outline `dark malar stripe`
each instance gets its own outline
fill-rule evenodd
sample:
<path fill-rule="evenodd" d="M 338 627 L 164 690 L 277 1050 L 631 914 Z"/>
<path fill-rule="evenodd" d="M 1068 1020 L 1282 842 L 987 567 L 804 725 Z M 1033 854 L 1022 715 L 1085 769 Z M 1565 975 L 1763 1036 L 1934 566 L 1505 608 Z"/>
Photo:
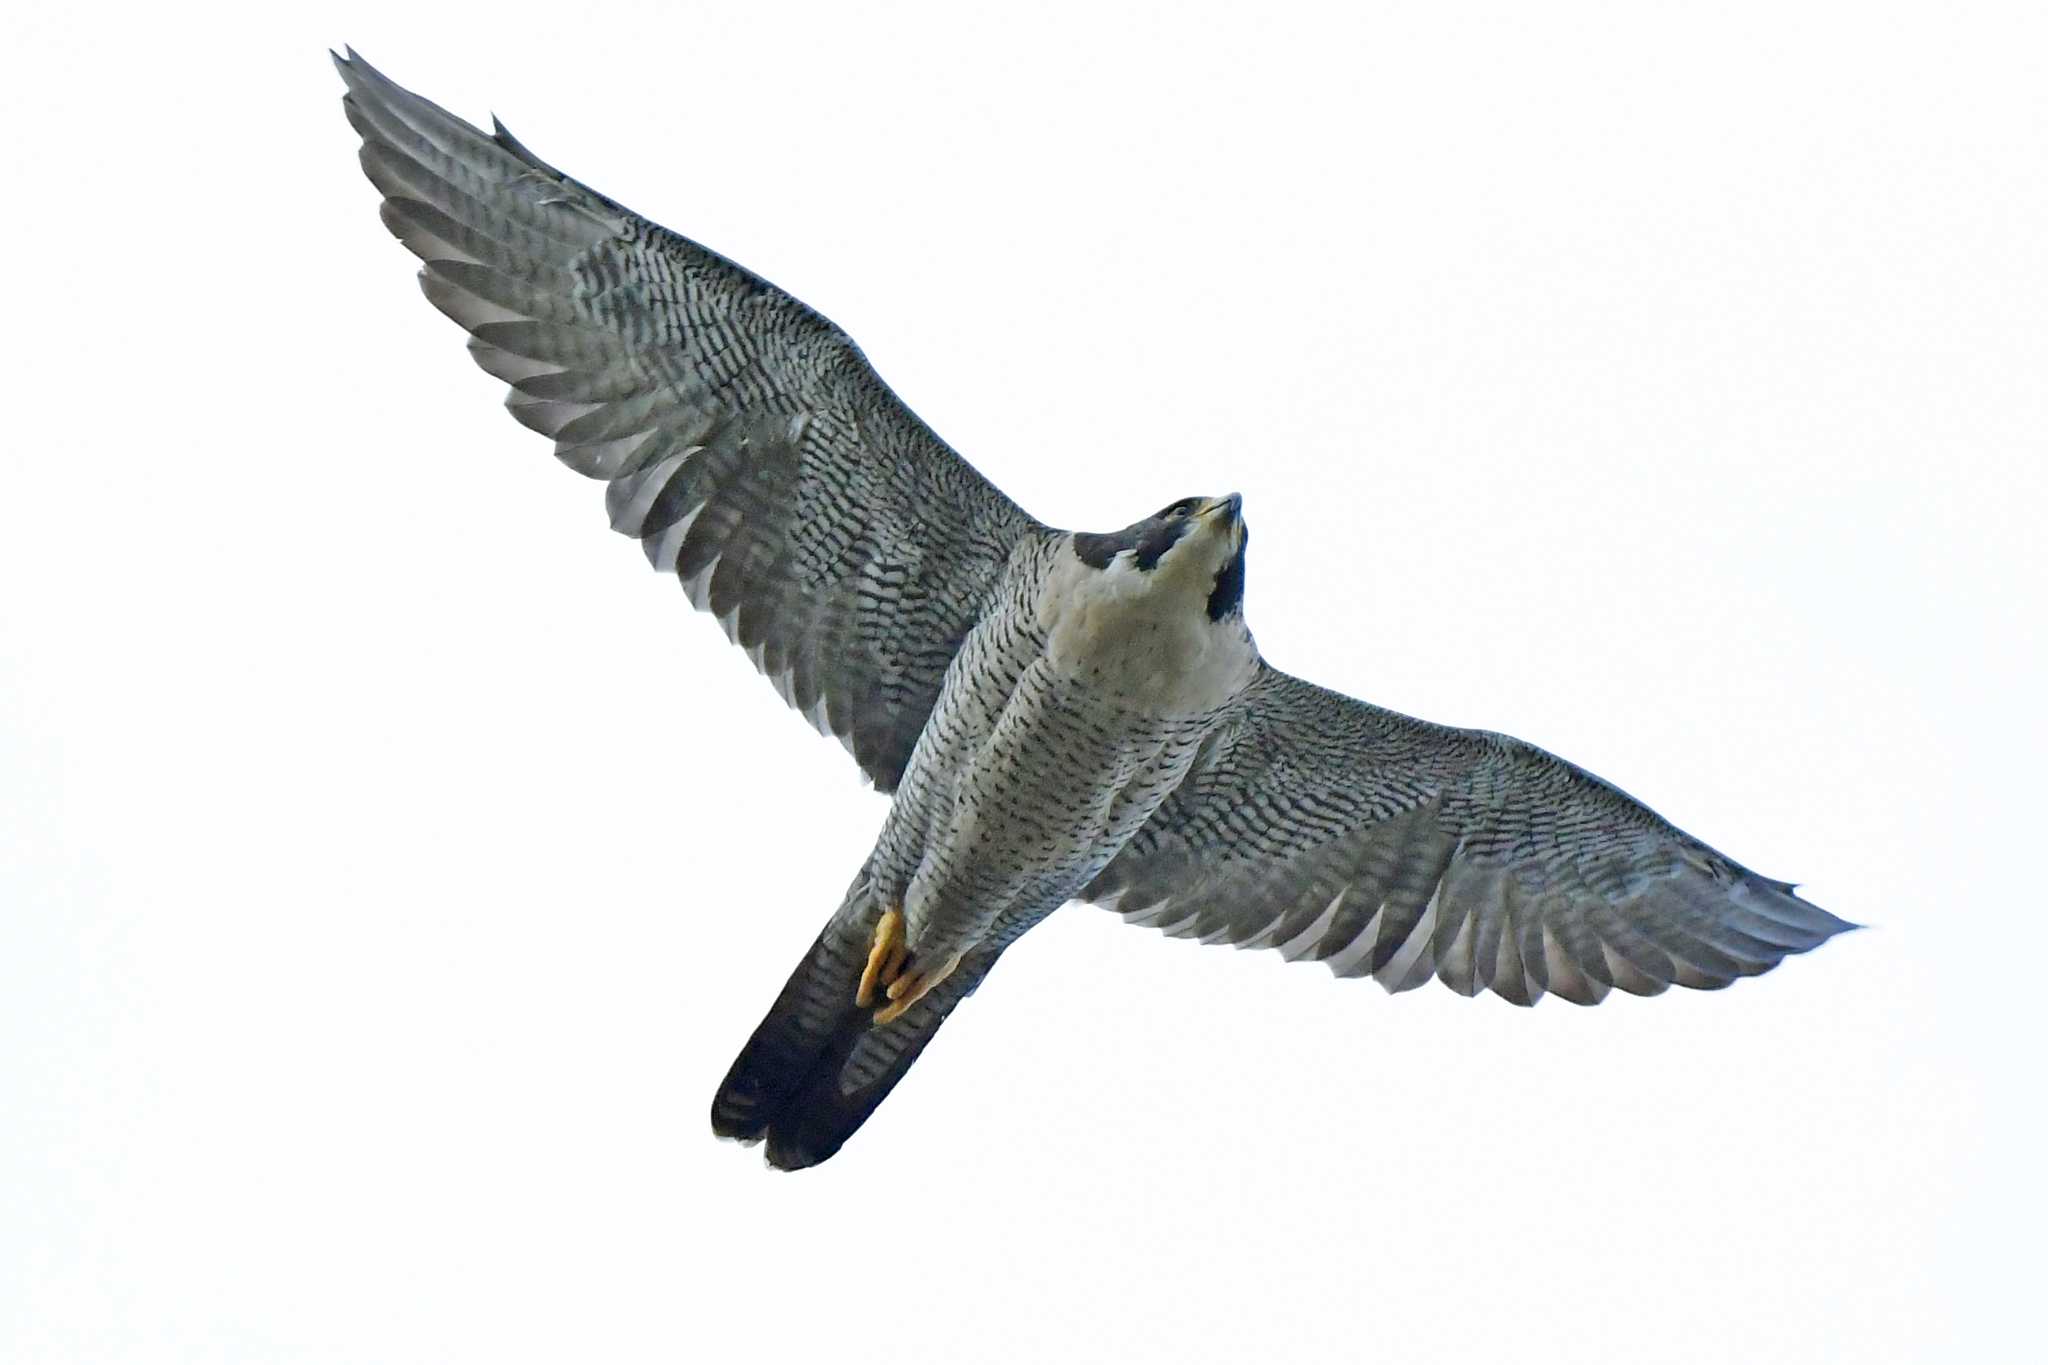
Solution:
<path fill-rule="evenodd" d="M 1207 614 L 1212 621 L 1219 621 L 1241 608 L 1245 581 L 1245 545 L 1248 540 L 1248 529 L 1240 527 L 1240 544 L 1235 554 L 1226 566 L 1218 572 L 1207 606 Z"/>

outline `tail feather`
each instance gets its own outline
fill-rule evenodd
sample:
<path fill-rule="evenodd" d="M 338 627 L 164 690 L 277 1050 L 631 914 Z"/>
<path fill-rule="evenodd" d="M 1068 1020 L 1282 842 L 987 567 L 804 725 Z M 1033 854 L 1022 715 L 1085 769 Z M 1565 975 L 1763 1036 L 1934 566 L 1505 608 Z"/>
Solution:
<path fill-rule="evenodd" d="M 960 999 L 973 992 L 1001 950 L 991 947 L 968 953 L 953 973 L 902 1016 L 879 1028 L 872 1026 L 874 1010 L 853 1004 L 876 911 L 848 914 L 843 910 L 828 923 L 734 1063 L 713 1101 L 711 1116 L 715 1134 L 745 1142 L 766 1141 L 768 1163 L 783 1170 L 801 1169 L 827 1160 L 865 1122 L 911 1066 Z"/>

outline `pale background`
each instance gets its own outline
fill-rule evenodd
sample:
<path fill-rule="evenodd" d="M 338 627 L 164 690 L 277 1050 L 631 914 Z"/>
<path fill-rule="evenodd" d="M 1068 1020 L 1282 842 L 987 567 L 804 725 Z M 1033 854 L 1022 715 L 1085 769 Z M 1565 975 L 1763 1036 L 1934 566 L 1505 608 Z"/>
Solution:
<path fill-rule="evenodd" d="M 2048 453 L 2048 29 L 2033 6 L 1380 4 L 1326 9 L 869 6 L 355 4 L 209 20 L 30 5 L 2 23 L 9 434 L 0 494 L 0 1358 L 10 1362 L 750 1360 L 1989 1360 L 2030 1355 L 2040 1251 L 2042 457 Z M 1401 710 L 1518 733 L 1594 768 L 1731 854 L 1871 928 L 1724 993 L 1521 1010 L 1168 941 L 1075 906 L 1023 941 L 840 1159 L 790 1178 L 708 1135 L 708 1097 L 870 843 L 885 807 L 603 519 L 600 497 L 511 421 L 378 222 L 323 48 L 343 43 L 472 120 L 497 110 L 543 157 L 785 285 L 847 327 L 911 404 L 1023 505 L 1056 524 L 1111 528 L 1182 494 L 1242 489 L 1253 531 L 1248 613 L 1276 663 Z"/>

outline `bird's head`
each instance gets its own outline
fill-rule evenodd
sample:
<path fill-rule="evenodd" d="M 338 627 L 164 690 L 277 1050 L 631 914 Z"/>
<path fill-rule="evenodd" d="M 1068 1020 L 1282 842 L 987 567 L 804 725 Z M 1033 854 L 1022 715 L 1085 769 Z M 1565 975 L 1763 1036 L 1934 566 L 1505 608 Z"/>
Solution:
<path fill-rule="evenodd" d="M 1234 493 L 1219 498 L 1185 497 L 1118 532 L 1074 534 L 1073 552 L 1085 566 L 1126 582 L 1131 589 L 1145 594 L 1172 592 L 1198 603 L 1210 621 L 1221 622 L 1242 613 L 1247 533 L 1241 510 L 1241 497 Z"/>

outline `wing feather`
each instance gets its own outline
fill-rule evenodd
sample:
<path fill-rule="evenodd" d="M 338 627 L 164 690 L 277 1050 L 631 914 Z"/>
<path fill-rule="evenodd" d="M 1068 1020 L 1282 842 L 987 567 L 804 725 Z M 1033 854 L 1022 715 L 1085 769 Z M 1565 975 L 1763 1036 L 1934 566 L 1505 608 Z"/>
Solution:
<path fill-rule="evenodd" d="M 1688 836 L 1609 784 L 1539 749 L 1507 736 L 1431 725 L 1342 696 L 1263 665 L 1179 787 L 1083 894 L 1132 920 L 1205 941 L 1277 949 L 1287 960 L 1323 960 L 1338 976 L 1372 976 L 1391 992 L 1412 989 L 1433 978 L 1468 997 L 1487 990 L 1525 1006 L 1548 994 L 1591 1005 L 1616 989 L 1649 996 L 1676 984 L 1710 990 L 1762 972 L 1852 926 Z"/>
<path fill-rule="evenodd" d="M 430 303 L 471 333 L 470 355 L 510 389 L 505 403 L 516 421 L 554 440 L 558 458 L 581 474 L 604 481 L 612 527 L 640 539 L 651 564 L 680 578 L 690 602 L 714 615 L 782 695 L 812 723 L 841 739 L 876 786 L 893 791 L 937 695 L 946 667 L 1019 541 L 1043 531 L 903 407 L 840 329 L 769 283 L 553 169 L 496 123 L 490 135 L 393 83 L 352 53 L 335 59 L 347 87 L 344 112 L 363 140 L 359 162 L 380 193 L 383 224 L 423 262 L 419 283 Z"/>

